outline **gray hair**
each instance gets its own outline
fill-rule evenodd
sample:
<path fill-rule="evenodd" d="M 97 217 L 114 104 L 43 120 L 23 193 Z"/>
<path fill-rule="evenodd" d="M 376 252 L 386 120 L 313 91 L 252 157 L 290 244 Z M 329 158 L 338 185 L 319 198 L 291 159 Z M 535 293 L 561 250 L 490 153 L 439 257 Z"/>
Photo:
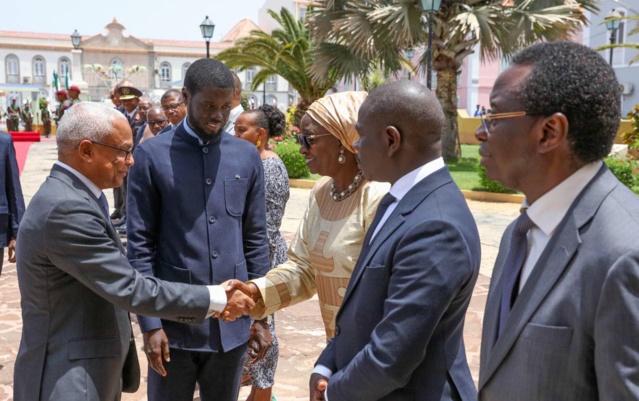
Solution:
<path fill-rule="evenodd" d="M 61 120 L 56 133 L 56 141 L 60 154 L 65 154 L 75 148 L 81 141 L 85 139 L 98 142 L 102 142 L 113 130 L 114 123 L 118 120 L 127 121 L 123 114 L 117 110 L 98 103 L 86 102 L 80 102 L 67 110 Z"/>

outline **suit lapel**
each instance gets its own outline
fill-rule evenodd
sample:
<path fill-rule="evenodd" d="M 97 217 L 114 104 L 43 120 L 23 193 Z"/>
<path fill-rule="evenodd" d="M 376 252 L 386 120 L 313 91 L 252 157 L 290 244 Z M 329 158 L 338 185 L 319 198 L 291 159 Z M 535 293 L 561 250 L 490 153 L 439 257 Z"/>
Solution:
<path fill-rule="evenodd" d="M 101 219 L 105 221 L 106 231 L 109 236 L 115 243 L 122 252 L 124 252 L 123 246 L 119 237 L 119 235 L 111 223 L 110 220 L 105 217 L 99 202 L 88 187 L 72 173 L 59 165 L 53 165 L 51 172 L 50 177 L 58 179 L 74 189 L 77 194 L 90 202 L 97 210 Z"/>
<path fill-rule="evenodd" d="M 412 212 L 436 189 L 452 181 L 452 179 L 446 167 L 435 172 L 416 184 L 402 199 L 369 245 L 371 233 L 367 232 L 360 256 L 351 277 L 338 315 L 347 303 L 350 296 L 362 275 L 365 268 L 382 244 L 397 230 L 402 226 Z"/>
<path fill-rule="evenodd" d="M 577 198 L 556 230 L 535 266 L 531 274 L 519 295 L 501 336 L 495 341 L 492 349 L 482 347 L 482 351 L 486 350 L 489 354 L 480 379 L 479 385 L 481 389 L 505 358 L 526 325 L 565 271 L 581 244 L 580 231 L 582 227 L 590 221 L 605 198 L 616 185 L 616 181 L 604 165 L 599 172 L 591 182 Z M 500 273 L 498 285 L 491 289 L 491 294 L 487 302 L 485 321 L 490 324 L 486 332 L 489 341 L 496 337 L 496 326 L 499 310 L 499 297 L 501 296 L 503 264 L 503 258 L 499 267 Z"/>

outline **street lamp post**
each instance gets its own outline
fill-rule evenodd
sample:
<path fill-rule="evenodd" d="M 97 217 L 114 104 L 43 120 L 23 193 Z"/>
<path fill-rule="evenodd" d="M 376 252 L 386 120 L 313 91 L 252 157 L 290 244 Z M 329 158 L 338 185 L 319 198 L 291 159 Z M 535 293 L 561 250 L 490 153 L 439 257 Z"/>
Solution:
<path fill-rule="evenodd" d="M 80 44 L 81 40 L 81 36 L 76 29 L 72 35 L 70 35 L 73 47 L 76 49 L 79 49 Z"/>
<path fill-rule="evenodd" d="M 214 32 L 215 26 L 208 16 L 206 16 L 205 20 L 201 23 L 200 27 L 202 35 L 205 40 L 206 44 L 206 57 L 210 59 L 210 41 L 212 37 Z"/>
<path fill-rule="evenodd" d="M 620 20 L 616 18 L 619 18 L 623 16 L 613 8 L 608 14 L 605 20 L 606 29 L 610 32 L 610 44 L 613 45 L 616 43 L 616 33 L 619 28 L 620 24 Z M 609 62 L 612 67 L 613 61 L 613 47 L 610 50 Z"/>
<path fill-rule="evenodd" d="M 438 12 L 441 6 L 442 0 L 421 0 L 422 8 L 423 12 L 427 13 L 428 23 L 428 37 L 427 60 L 427 87 L 431 90 L 432 68 L 432 41 L 433 19 L 433 13 Z"/>
<path fill-rule="evenodd" d="M 405 54 L 408 60 L 410 61 L 411 67 L 408 72 L 408 80 L 411 80 L 412 61 L 412 60 L 414 56 L 415 52 L 413 48 L 410 48 L 405 50 Z"/>

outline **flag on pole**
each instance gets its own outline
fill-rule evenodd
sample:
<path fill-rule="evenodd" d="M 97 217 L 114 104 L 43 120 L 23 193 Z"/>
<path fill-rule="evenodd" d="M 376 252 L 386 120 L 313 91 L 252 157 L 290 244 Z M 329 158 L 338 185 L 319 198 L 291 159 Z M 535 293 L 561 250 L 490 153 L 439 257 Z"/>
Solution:
<path fill-rule="evenodd" d="M 68 68 L 65 75 L 65 86 L 68 91 L 69 88 L 69 73 Z"/>
<path fill-rule="evenodd" d="M 53 86 L 57 92 L 59 89 L 59 82 L 58 75 L 54 70 L 53 73 Z"/>

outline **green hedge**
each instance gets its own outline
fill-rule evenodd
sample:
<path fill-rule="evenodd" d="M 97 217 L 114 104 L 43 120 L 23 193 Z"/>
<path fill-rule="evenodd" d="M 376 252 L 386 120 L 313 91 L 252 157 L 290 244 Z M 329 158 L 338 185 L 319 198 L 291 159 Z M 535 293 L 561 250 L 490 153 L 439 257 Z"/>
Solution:
<path fill-rule="evenodd" d="M 481 189 L 488 192 L 499 193 L 514 193 L 514 191 L 505 187 L 499 183 L 495 181 L 490 180 L 486 175 L 486 169 L 482 166 L 478 164 L 478 173 L 480 180 L 480 185 Z"/>
<path fill-rule="evenodd" d="M 307 166 L 305 157 L 300 152 L 299 154 L 300 145 L 292 141 L 287 140 L 278 143 L 273 150 L 282 160 L 287 170 L 289 178 L 303 178 L 308 176 L 310 172 Z"/>
<path fill-rule="evenodd" d="M 637 161 L 631 158 L 622 159 L 614 157 L 609 157 L 603 160 L 610 170 L 623 184 L 632 189 L 632 188 L 637 180 Z"/>

